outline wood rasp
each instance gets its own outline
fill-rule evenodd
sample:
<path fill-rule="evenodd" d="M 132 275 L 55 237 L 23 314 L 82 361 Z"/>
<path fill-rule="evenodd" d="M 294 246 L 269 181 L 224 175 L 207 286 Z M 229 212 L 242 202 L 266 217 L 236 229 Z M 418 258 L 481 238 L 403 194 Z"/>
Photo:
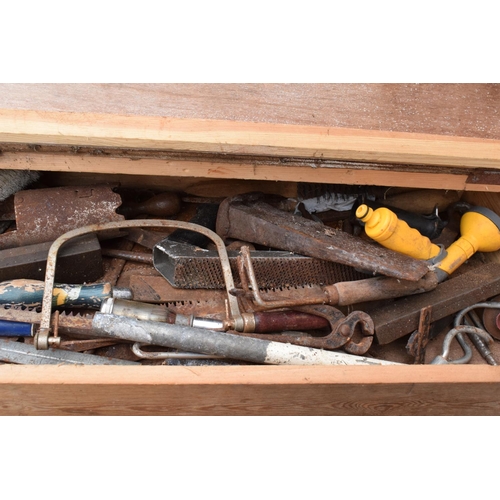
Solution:
<path fill-rule="evenodd" d="M 201 234 L 190 231 L 177 230 L 153 247 L 153 259 L 155 268 L 175 287 L 189 289 L 225 289 L 222 270 L 218 254 L 215 250 L 206 250 L 207 238 Z M 365 274 L 358 272 L 354 269 L 337 263 L 294 254 L 286 251 L 252 250 L 251 255 L 259 287 L 265 289 L 335 283 L 339 281 L 351 281 L 366 278 Z M 219 204 L 202 204 L 198 207 L 196 215 L 189 221 L 215 230 Z M 238 250 L 228 250 L 228 255 L 236 286 L 240 285 L 237 267 Z"/>

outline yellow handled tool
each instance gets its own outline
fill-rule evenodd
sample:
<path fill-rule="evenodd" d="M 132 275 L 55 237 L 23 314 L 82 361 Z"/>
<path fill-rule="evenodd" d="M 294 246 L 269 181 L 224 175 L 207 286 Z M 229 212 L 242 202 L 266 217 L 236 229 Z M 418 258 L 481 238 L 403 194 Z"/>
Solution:
<path fill-rule="evenodd" d="M 356 211 L 356 217 L 365 223 L 365 231 L 368 236 L 378 242 L 385 247 L 417 259 L 426 260 L 431 259 L 439 255 L 441 251 L 441 247 L 432 243 L 428 238 L 424 236 L 417 230 L 409 226 L 405 221 L 398 219 L 395 213 L 386 207 L 382 207 L 375 210 L 364 204 L 358 207 Z"/>
<path fill-rule="evenodd" d="M 365 230 L 367 235 L 385 247 L 415 258 L 426 260 L 432 259 L 436 264 L 435 270 L 438 275 L 438 279 L 441 283 L 476 252 L 493 252 L 500 249 L 500 217 L 492 211 L 484 207 L 475 207 L 466 212 L 461 218 L 460 227 L 461 236 L 443 252 L 441 247 L 432 243 L 428 238 L 423 236 L 416 230 L 411 228 L 403 221 L 399 220 L 395 214 L 385 207 L 373 210 L 366 205 L 360 205 L 356 211 L 356 217 L 365 223 Z"/>
<path fill-rule="evenodd" d="M 446 249 L 447 255 L 439 263 L 437 268 L 448 275 L 453 272 L 476 252 L 493 252 L 500 249 L 500 217 L 492 211 L 484 207 L 474 207 L 463 215 L 460 222 L 460 237 Z"/>

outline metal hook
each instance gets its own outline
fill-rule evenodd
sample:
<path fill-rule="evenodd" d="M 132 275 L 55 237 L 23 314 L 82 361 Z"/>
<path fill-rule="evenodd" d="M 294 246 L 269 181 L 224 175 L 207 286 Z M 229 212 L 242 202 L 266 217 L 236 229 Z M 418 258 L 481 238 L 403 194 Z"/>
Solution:
<path fill-rule="evenodd" d="M 430 364 L 465 364 L 469 362 L 472 356 L 472 350 L 463 337 L 462 333 L 476 334 L 488 343 L 493 342 L 492 337 L 486 332 L 478 328 L 466 325 L 458 325 L 447 333 L 443 343 L 443 349 L 442 354 L 437 356 Z M 456 336 L 459 343 L 464 351 L 464 356 L 456 360 L 448 360 L 450 348 L 451 343 L 455 336 Z"/>
<path fill-rule="evenodd" d="M 160 359 L 221 359 L 221 356 L 215 356 L 207 354 L 196 353 L 188 352 L 147 352 L 142 350 L 141 347 L 144 345 L 150 345 L 137 342 L 131 346 L 132 352 L 138 357 L 142 359 L 147 359 L 151 360 Z"/>

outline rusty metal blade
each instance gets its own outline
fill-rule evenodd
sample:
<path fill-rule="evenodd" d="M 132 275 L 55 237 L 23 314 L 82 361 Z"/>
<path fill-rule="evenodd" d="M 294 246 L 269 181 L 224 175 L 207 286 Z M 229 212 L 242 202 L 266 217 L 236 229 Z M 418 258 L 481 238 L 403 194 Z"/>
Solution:
<path fill-rule="evenodd" d="M 176 288 L 169 284 L 165 278 L 161 276 L 153 276 L 131 275 L 129 285 L 135 300 L 148 303 L 163 304 L 167 304 L 169 310 L 177 314 L 207 316 L 212 314 L 217 315 L 224 315 L 226 311 L 225 301 L 227 298 L 227 293 L 220 290 L 198 290 L 182 289 Z"/>
<path fill-rule="evenodd" d="M 135 300 L 149 303 L 166 304 L 170 311 L 179 314 L 203 316 L 213 315 L 219 317 L 226 315 L 226 305 L 227 293 L 219 290 L 192 289 L 182 289 L 174 287 L 162 276 L 131 275 L 129 285 Z M 310 296 L 312 294 L 324 296 L 324 291 L 316 285 L 297 287 L 286 287 L 274 290 L 270 289 L 261 290 L 261 295 L 265 300 L 272 301 L 297 298 Z M 256 310 L 251 301 L 241 295 L 240 300 L 244 302 L 244 308 L 247 313 Z"/>
<path fill-rule="evenodd" d="M 59 333 L 71 336 L 83 336 L 87 337 L 92 334 L 92 314 L 82 314 L 70 312 L 60 312 L 58 320 Z M 0 319 L 4 320 L 30 323 L 38 325 L 41 321 L 41 313 L 35 308 L 27 308 L 19 306 L 0 306 Z"/>
<path fill-rule="evenodd" d="M 347 265 L 370 272 L 412 281 L 417 281 L 427 273 L 429 269 L 426 262 L 411 258 L 349 234 L 326 226 L 318 222 L 299 217 L 273 207 L 259 200 L 257 196 L 241 196 L 226 199 L 220 206 L 217 222 L 217 233 L 224 238 L 233 238 L 316 258 Z"/>
<path fill-rule="evenodd" d="M 67 350 L 75 352 L 83 352 L 91 350 L 98 349 L 105 347 L 115 346 L 117 342 L 111 339 L 70 339 L 63 339 L 60 344 L 58 348 L 63 350 Z"/>

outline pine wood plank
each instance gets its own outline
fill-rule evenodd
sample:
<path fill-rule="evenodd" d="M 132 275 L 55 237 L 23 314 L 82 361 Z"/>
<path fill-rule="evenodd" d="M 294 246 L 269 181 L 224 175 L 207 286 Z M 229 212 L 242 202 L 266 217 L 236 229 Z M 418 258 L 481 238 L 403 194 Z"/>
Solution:
<path fill-rule="evenodd" d="M 141 367 L 39 366 L 35 368 L 23 366 L 0 366 L 0 414 L 7 415 L 298 415 L 500 415 L 500 372 L 494 367 L 473 365 L 457 366 L 316 367 L 277 366 L 175 367 Z"/>
<path fill-rule="evenodd" d="M 100 113 L 257 122 L 378 130 L 500 139 L 500 84 L 413 84 L 409 83 L 391 84 L 299 84 L 265 83 L 240 84 L 180 83 L 155 84 L 113 83 L 74 84 L 1 83 L 0 88 L 0 108 L 87 113 Z"/>
<path fill-rule="evenodd" d="M 483 190 L 483 185 L 467 185 L 468 174 L 433 172 L 416 172 L 396 170 L 371 170 L 369 166 L 364 169 L 338 168 L 318 168 L 310 166 L 294 166 L 290 164 L 282 166 L 259 163 L 234 163 L 210 161 L 166 160 L 148 158 L 140 159 L 89 156 L 14 153 L 6 152 L 0 156 L 0 168 L 22 170 L 27 169 L 39 171 L 47 171 L 109 174 L 113 175 L 162 176 L 186 178 L 231 179 L 300 182 L 316 182 L 338 184 L 390 186 L 403 187 L 407 186 L 436 189 L 442 189 L 443 185 L 450 189 L 461 191 L 466 189 Z M 491 191 L 500 191 L 500 186 L 491 185 L 486 188 Z"/>
<path fill-rule="evenodd" d="M 458 167 L 500 168 L 500 140 L 353 129 L 342 129 L 338 128 L 209 120 L 94 114 L 42 112 L 0 109 L 0 142 L 14 143 L 74 145 L 100 147 L 114 147 L 212 153 L 330 159 L 369 162 Z"/>

